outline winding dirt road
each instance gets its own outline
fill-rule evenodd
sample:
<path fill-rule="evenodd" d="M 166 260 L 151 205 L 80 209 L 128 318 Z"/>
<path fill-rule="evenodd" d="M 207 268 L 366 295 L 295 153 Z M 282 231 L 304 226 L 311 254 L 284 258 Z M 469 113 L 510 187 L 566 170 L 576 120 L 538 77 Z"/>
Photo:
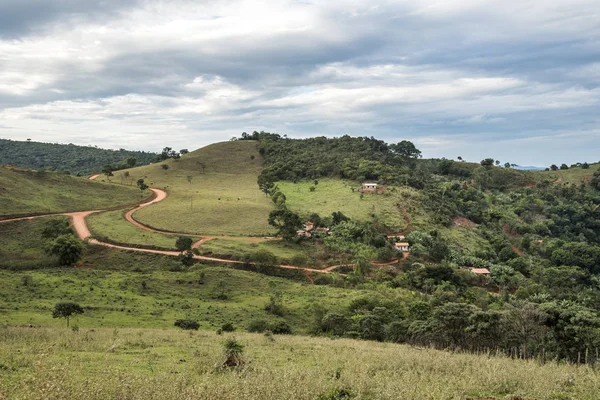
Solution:
<path fill-rule="evenodd" d="M 179 256 L 180 252 L 174 251 L 156 250 L 116 245 L 99 241 L 93 238 L 85 220 L 87 216 L 107 210 L 92 210 L 88 211 L 65 213 L 56 213 L 23 217 L 1 220 L 0 223 L 25 220 L 30 220 L 37 218 L 62 215 L 70 217 L 74 229 L 81 240 L 87 240 L 89 243 L 110 248 L 171 256 Z M 150 200 L 141 204 L 125 213 L 124 216 L 127 221 L 137 227 L 148 231 L 163 234 L 180 234 L 190 236 L 200 237 L 201 239 L 194 243 L 192 248 L 198 248 L 207 241 L 219 238 L 238 240 L 242 240 L 256 243 L 271 240 L 281 240 L 278 238 L 262 238 L 194 235 L 160 230 L 143 224 L 137 221 L 133 218 L 133 214 L 140 209 L 162 201 L 168 197 L 167 193 L 162 190 L 154 188 L 149 189 L 154 193 Z M 279 265 L 278 268 L 303 271 L 308 277 L 310 273 L 324 273 L 328 274 L 341 267 L 352 267 L 352 264 L 330 266 L 323 269 L 317 269 L 293 266 L 289 265 Z M 245 264 L 245 262 L 197 255 L 193 255 L 193 259 L 204 261 L 219 262 L 229 264 Z M 391 263 L 372 264 L 379 267 L 391 265 L 398 261 L 394 259 Z M 90 181 L 95 179 L 101 174 L 94 174 L 89 177 Z"/>

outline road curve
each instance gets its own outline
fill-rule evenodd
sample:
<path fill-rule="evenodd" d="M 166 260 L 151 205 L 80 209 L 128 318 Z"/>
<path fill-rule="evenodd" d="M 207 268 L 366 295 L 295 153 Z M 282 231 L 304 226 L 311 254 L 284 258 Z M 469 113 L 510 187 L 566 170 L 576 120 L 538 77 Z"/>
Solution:
<path fill-rule="evenodd" d="M 180 252 L 174 251 L 156 250 L 110 244 L 93 239 L 85 219 L 89 215 L 106 210 L 92 210 L 88 211 L 65 213 L 57 213 L 15 218 L 13 219 L 0 220 L 0 223 L 25 220 L 30 220 L 37 218 L 52 216 L 66 216 L 70 217 L 74 229 L 78 237 L 82 240 L 86 240 L 90 243 L 110 248 L 171 256 L 179 256 Z M 170 234 L 176 234 L 178 233 L 158 230 L 140 223 L 133 218 L 133 214 L 140 209 L 151 205 L 161 201 L 167 198 L 167 193 L 160 189 L 150 188 L 154 195 L 151 200 L 141 204 L 124 214 L 125 219 L 132 224 L 142 229 L 152 232 Z M 328 274 L 341 267 L 352 267 L 354 264 L 333 265 L 323 269 L 317 269 L 293 266 L 289 265 L 278 265 L 279 268 L 293 270 L 298 270 L 308 273 L 324 273 Z M 193 244 L 192 248 L 198 248 L 207 241 L 218 238 L 238 239 L 247 240 L 253 242 L 258 242 L 270 240 L 281 240 L 278 238 L 247 238 L 208 236 L 202 236 L 201 239 Z M 194 255 L 193 258 L 202 261 L 208 261 L 225 263 L 230 264 L 245 264 L 245 262 L 233 260 L 223 259 L 198 255 Z M 391 263 L 372 264 L 379 267 L 391 265 L 399 261 L 394 259 Z M 101 174 L 96 174 L 89 177 L 90 181 L 96 178 Z M 185 235 L 201 237 L 198 235 L 190 235 Z"/>
<path fill-rule="evenodd" d="M 45 217 L 54 216 L 67 216 L 71 219 L 73 227 L 78 237 L 82 240 L 87 240 L 88 243 L 102 246 L 110 248 L 171 256 L 179 256 L 180 253 L 176 251 L 169 251 L 148 249 L 124 246 L 107 243 L 92 238 L 85 219 L 89 215 L 106 210 L 91 210 L 87 211 L 66 213 L 57 213 L 15 218 L 12 219 L 0 220 L 0 223 L 4 223 L 16 221 L 29 220 Z M 300 267 L 288 265 L 278 265 L 279 268 L 291 270 L 298 270 L 307 273 L 330 273 L 335 269 L 342 266 L 331 266 L 324 269 L 317 269 Z M 202 261 L 209 261 L 230 264 L 246 264 L 245 262 L 204 256 L 194 254 L 193 258 Z M 150 188 L 157 195 L 154 199 L 148 202 L 144 203 L 132 210 L 133 211 L 138 210 L 165 199 L 167 195 L 163 190 Z M 196 243 L 196 249 L 201 243 L 215 238 L 214 236 L 209 238 L 205 238 Z M 254 240 L 259 238 L 250 238 Z"/>

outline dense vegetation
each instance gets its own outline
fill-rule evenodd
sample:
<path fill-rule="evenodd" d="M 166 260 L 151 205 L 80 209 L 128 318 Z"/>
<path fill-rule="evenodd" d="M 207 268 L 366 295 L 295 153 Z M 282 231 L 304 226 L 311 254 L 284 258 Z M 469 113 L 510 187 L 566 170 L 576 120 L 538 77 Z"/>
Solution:
<path fill-rule="evenodd" d="M 0 139 L 0 164 L 4 164 L 38 170 L 48 169 L 78 175 L 88 175 L 102 170 L 104 166 L 111 165 L 116 169 L 122 166 L 146 165 L 157 160 L 157 154 L 149 152 L 124 150 L 126 149 L 112 150 L 102 149 L 95 147 L 69 144 L 46 143 L 30 141 L 17 141 Z"/>
<path fill-rule="evenodd" d="M 410 225 L 402 232 L 411 246 L 410 256 L 397 267 L 373 268 L 369 259 L 389 260 L 396 255 L 386 235 L 394 230 L 382 223 L 374 212 L 368 220 L 350 220 L 341 213 L 324 216 L 308 213 L 302 217 L 331 229 L 329 236 L 304 239 L 319 242 L 330 252 L 344 256 L 355 265 L 344 283 L 377 282 L 383 287 L 412 289 L 423 293 L 422 301 L 407 302 L 391 295 L 363 299 L 340 314 L 332 314 L 325 310 L 318 312 L 315 332 L 366 339 L 416 343 L 444 348 L 493 348 L 526 356 L 540 356 L 576 361 L 597 357 L 600 338 L 600 172 L 589 172 L 583 180 L 569 184 L 540 173 L 518 171 L 489 158 L 475 164 L 445 160 L 419 160 L 420 152 L 409 141 L 391 145 L 373 138 L 316 138 L 297 140 L 262 132 L 240 138 L 259 140 L 266 165 L 258 181 L 260 188 L 270 195 L 276 207 L 270 218 L 281 236 L 290 240 L 302 240 L 293 236 L 302 219 L 286 206 L 286 196 L 276 181 L 315 180 L 310 191 L 318 191 L 318 177 L 337 177 L 359 182 L 367 180 L 385 185 L 390 192 L 404 185 L 418 190 L 419 203 L 429 218 L 418 226 Z M 474 248 L 462 245 L 462 238 L 449 235 L 457 224 L 465 224 L 477 237 L 479 245 Z M 467 267 L 488 268 L 489 276 L 476 276 Z M 589 170 L 589 165 L 574 166 L 570 170 Z"/>

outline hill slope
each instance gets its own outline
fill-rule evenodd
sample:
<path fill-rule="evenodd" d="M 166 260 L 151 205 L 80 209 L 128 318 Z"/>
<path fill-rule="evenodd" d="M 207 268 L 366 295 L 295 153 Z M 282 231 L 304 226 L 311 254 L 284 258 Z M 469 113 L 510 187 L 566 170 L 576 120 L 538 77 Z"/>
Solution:
<path fill-rule="evenodd" d="M 166 190 L 169 196 L 165 201 L 137 212 L 135 216 L 138 220 L 153 227 L 173 231 L 207 234 L 248 236 L 267 235 L 271 230 L 267 222 L 268 214 L 272 208 L 272 202 L 257 188 L 257 178 L 262 169 L 262 158 L 259 153 L 258 143 L 251 141 L 215 143 L 185 155 L 177 160 L 171 159 L 158 164 L 135 168 L 116 173 L 115 181 L 128 172 L 132 183 L 141 178 L 149 185 Z"/>
<path fill-rule="evenodd" d="M 358 341 L 286 336 L 265 337 L 257 334 L 235 334 L 244 347 L 243 356 L 247 363 L 243 368 L 218 368 L 224 361 L 222 346 L 225 338 L 210 332 L 195 333 L 146 329 L 80 329 L 79 334 L 60 329 L 0 328 L 0 353 L 5 379 L 0 380 L 0 393 L 11 399 L 39 398 L 56 399 L 180 399 L 294 399 L 303 400 L 326 399 L 532 399 L 567 399 L 596 400 L 600 385 L 597 374 L 593 369 L 553 363 L 541 365 L 537 362 L 411 348 L 407 346 Z M 349 396 L 331 394 L 345 389 Z"/>
<path fill-rule="evenodd" d="M 60 144 L 18 141 L 0 139 L 0 164 L 6 164 L 35 170 L 50 168 L 64 172 L 69 172 L 74 175 L 78 174 L 85 175 L 100 171 L 104 165 L 115 165 L 123 162 L 130 157 L 136 158 L 138 165 L 145 165 L 154 161 L 156 154 L 148 152 L 120 150 L 110 150 L 93 147 L 68 144 Z"/>
<path fill-rule="evenodd" d="M 0 216 L 80 211 L 109 208 L 125 204 L 134 203 L 140 200 L 140 192 L 137 188 L 112 185 L 91 181 L 86 178 L 74 177 L 52 172 L 37 172 L 4 167 L 0 167 Z M 144 193 L 145 197 L 149 193 Z"/>

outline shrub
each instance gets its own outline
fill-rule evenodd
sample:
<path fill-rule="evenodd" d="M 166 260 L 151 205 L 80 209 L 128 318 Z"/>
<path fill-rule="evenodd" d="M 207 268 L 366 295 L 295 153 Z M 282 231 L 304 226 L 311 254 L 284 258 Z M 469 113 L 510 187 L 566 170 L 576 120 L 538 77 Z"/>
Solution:
<path fill-rule="evenodd" d="M 221 326 L 221 330 L 224 332 L 231 332 L 235 331 L 235 328 L 232 323 L 228 322 L 226 323 L 225 323 Z"/>
<path fill-rule="evenodd" d="M 244 364 L 243 356 L 243 352 L 244 346 L 240 343 L 239 343 L 235 337 L 233 337 L 226 340 L 223 344 L 223 350 L 225 358 L 225 361 L 223 362 L 223 366 L 230 367 L 238 367 Z"/>
<path fill-rule="evenodd" d="M 200 326 L 198 322 L 193 320 L 184 319 L 180 319 L 175 321 L 174 325 L 182 329 L 187 330 L 198 330 Z"/>
<path fill-rule="evenodd" d="M 334 388 L 334 389 L 329 392 L 330 393 L 320 395 L 317 399 L 318 400 L 349 400 L 353 398 L 354 397 L 351 390 L 346 388 Z"/>
<path fill-rule="evenodd" d="M 292 334 L 292 330 L 290 326 L 284 321 L 280 321 L 270 326 L 270 330 L 275 334 Z"/>
<path fill-rule="evenodd" d="M 268 329 L 268 323 L 264 320 L 252 320 L 248 325 L 246 329 L 247 329 L 248 332 L 257 333 L 262 333 Z"/>

